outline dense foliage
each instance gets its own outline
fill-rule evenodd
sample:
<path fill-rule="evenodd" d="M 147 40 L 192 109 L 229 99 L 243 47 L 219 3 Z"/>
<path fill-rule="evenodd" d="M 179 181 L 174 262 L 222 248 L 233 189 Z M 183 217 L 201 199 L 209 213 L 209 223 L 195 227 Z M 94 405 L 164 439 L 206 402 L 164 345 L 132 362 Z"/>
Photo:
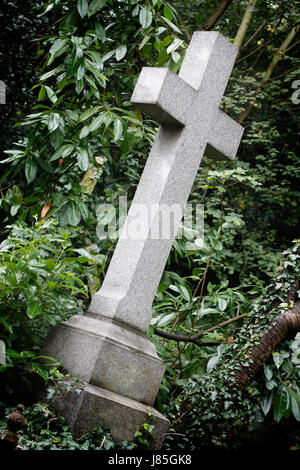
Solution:
<path fill-rule="evenodd" d="M 116 242 L 115 237 L 98 239 L 97 223 L 110 223 L 110 214 L 99 210 L 99 203 L 111 203 L 118 209 L 118 197 L 126 195 L 130 204 L 157 128 L 156 124 L 131 106 L 130 97 L 142 66 L 167 66 L 178 72 L 193 30 L 200 30 L 220 1 L 165 2 L 158 0 L 65 0 L 16 2 L 12 0 L 1 3 L 7 8 L 9 20 L 1 32 L 1 77 L 8 86 L 8 105 L 0 107 L 1 119 L 0 240 L 0 286 L 0 338 L 7 344 L 7 362 L 0 367 L 5 390 L 13 395 L 15 375 L 28 381 L 28 373 L 37 373 L 47 380 L 49 367 L 38 363 L 39 349 L 49 327 L 73 314 L 84 312 L 94 291 L 101 283 Z M 283 419 L 298 423 L 300 416 L 292 401 L 295 393 L 299 400 L 298 337 L 287 340 L 273 355 L 274 361 L 265 365 L 263 374 L 244 392 L 229 393 L 230 376 L 245 347 L 250 348 L 253 322 L 257 339 L 275 315 L 271 296 L 276 294 L 275 270 L 282 250 L 289 249 L 299 234 L 299 150 L 295 137 L 298 125 L 297 106 L 291 99 L 299 61 L 296 52 L 299 2 L 288 3 L 263 0 L 257 2 L 237 59 L 221 108 L 246 128 L 236 161 L 217 162 L 204 158 L 188 202 L 204 205 L 205 241 L 195 229 L 193 241 L 187 232 L 175 241 L 155 299 L 152 324 L 148 333 L 168 367 L 155 405 L 174 421 L 172 426 L 187 437 L 180 442 L 187 447 L 219 445 L 235 447 L 240 445 L 251 426 L 274 426 Z M 249 1 L 233 2 L 214 27 L 234 42 Z M 169 333 L 185 335 L 206 332 L 200 339 L 213 345 L 199 347 L 196 343 L 164 339 L 157 335 L 157 328 Z M 293 251 L 292 270 L 281 263 L 291 284 L 299 275 L 299 254 Z M 212 415 L 217 395 L 225 408 Z M 213 327 L 238 316 L 242 318 L 217 328 Z M 180 445 L 168 438 L 165 446 Z M 282 48 L 294 30 L 295 34 L 286 47 Z M 287 440 L 287 445 L 295 445 L 296 439 Z"/>

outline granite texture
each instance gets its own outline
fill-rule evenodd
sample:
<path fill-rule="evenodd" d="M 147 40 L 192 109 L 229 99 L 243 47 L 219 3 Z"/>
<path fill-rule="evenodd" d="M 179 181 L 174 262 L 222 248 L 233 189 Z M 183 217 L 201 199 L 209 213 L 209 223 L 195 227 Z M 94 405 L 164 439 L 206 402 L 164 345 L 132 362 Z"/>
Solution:
<path fill-rule="evenodd" d="M 5 83 L 1 80 L 0 81 L 0 104 L 6 104 L 6 87 Z"/>
<path fill-rule="evenodd" d="M 242 136 L 243 128 L 220 110 L 219 105 L 225 90 L 238 50 L 218 32 L 195 32 L 193 36 L 178 76 L 166 68 L 143 68 L 135 88 L 131 101 L 141 110 L 146 112 L 161 125 L 150 153 L 108 270 L 100 290 L 93 296 L 90 308 L 90 312 L 111 318 L 144 332 L 148 329 L 152 315 L 152 303 L 187 201 L 203 155 L 216 158 L 234 158 Z M 171 206 L 176 204 L 183 209 L 174 216 L 174 229 L 168 238 L 154 240 L 151 234 L 158 223 L 161 205 Z M 137 238 L 130 228 L 134 227 L 136 216 L 141 207 L 153 207 L 152 217 L 146 218 L 142 237 Z"/>
<path fill-rule="evenodd" d="M 123 440 L 132 441 L 135 437 L 135 431 L 142 430 L 142 425 L 147 422 L 154 425 L 154 429 L 152 433 L 153 437 L 151 444 L 151 449 L 160 449 L 169 426 L 169 421 L 160 413 L 152 407 L 89 384 L 87 384 L 79 395 L 74 391 L 65 391 L 56 396 L 54 403 L 57 412 L 65 416 L 68 422 L 71 431 L 74 436 L 78 438 L 92 429 L 97 426 L 107 426 L 115 440 L 119 442 Z"/>
<path fill-rule="evenodd" d="M 52 356 L 61 361 L 69 373 L 88 382 L 80 396 L 68 395 L 57 400 L 57 407 L 68 419 L 73 433 L 79 436 L 99 424 L 108 424 L 115 438 L 132 440 L 136 429 L 140 428 L 148 415 L 147 408 L 153 404 L 165 369 L 152 344 L 146 336 L 152 315 L 152 303 L 197 172 L 204 153 L 215 158 L 234 158 L 243 132 L 239 125 L 218 109 L 238 50 L 218 32 L 195 32 L 178 76 L 166 68 L 143 68 L 132 97 L 132 102 L 161 124 L 148 158 L 144 170 L 101 289 L 93 296 L 88 315 L 74 317 L 56 327 L 49 333 L 43 353 Z M 175 206 L 180 209 L 174 212 L 173 225 L 168 237 L 153 238 L 153 232 L 157 233 L 162 207 Z M 151 412 L 156 418 L 155 427 L 157 435 L 154 448 L 159 448 L 170 423 L 152 407 Z M 133 233 L 137 215 L 142 207 L 145 213 L 151 208 L 151 217 L 145 217 L 142 234 Z"/>
<path fill-rule="evenodd" d="M 51 356 L 62 363 L 64 367 L 72 376 L 77 377 L 89 383 L 140 402 L 150 405 L 154 403 L 165 369 L 161 360 L 157 355 L 155 347 L 143 333 L 118 324 L 108 319 L 99 317 L 95 318 L 77 315 L 53 328 L 49 333 L 43 351 L 44 355 Z"/>

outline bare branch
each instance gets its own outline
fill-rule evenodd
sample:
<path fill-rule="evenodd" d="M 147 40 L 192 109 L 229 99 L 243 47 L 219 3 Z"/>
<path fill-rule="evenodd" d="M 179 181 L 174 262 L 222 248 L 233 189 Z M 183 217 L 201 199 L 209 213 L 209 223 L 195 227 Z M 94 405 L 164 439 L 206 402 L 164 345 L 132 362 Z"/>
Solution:
<path fill-rule="evenodd" d="M 220 18 L 226 10 L 229 7 L 233 0 L 222 0 L 218 7 L 206 22 L 202 28 L 203 31 L 209 31 Z"/>
<path fill-rule="evenodd" d="M 231 323 L 237 321 L 246 316 L 251 312 L 248 312 L 241 315 L 238 315 L 235 317 L 220 323 L 197 334 L 192 336 L 183 335 L 172 333 L 168 333 L 158 329 L 154 327 L 154 333 L 164 338 L 173 340 L 178 341 L 182 341 L 186 343 L 191 342 L 196 344 L 199 346 L 213 346 L 221 344 L 221 342 L 203 342 L 199 341 L 199 337 L 200 338 L 207 333 L 214 331 L 216 329 L 226 326 Z"/>

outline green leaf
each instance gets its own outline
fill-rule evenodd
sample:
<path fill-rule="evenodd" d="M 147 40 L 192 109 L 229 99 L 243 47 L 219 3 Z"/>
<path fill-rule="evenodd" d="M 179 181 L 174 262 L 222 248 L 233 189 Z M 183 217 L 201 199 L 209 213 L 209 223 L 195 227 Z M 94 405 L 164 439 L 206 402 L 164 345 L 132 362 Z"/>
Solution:
<path fill-rule="evenodd" d="M 82 19 L 87 13 L 88 11 L 88 4 L 87 0 L 78 0 L 77 5 L 77 9 Z"/>
<path fill-rule="evenodd" d="M 190 302 L 192 299 L 192 294 L 191 290 L 187 284 L 185 284 L 175 281 L 175 284 L 179 292 L 186 301 Z"/>
<path fill-rule="evenodd" d="M 133 17 L 138 16 L 140 7 L 138 6 L 140 5 L 136 5 L 132 11 L 132 15 Z"/>
<path fill-rule="evenodd" d="M 171 28 L 172 29 L 177 33 L 182 34 L 178 27 L 173 23 L 169 20 L 163 16 L 161 17 Z"/>
<path fill-rule="evenodd" d="M 106 38 L 106 32 L 104 27 L 98 22 L 97 22 L 95 26 L 95 31 L 98 38 L 103 42 L 105 42 Z"/>
<path fill-rule="evenodd" d="M 86 250 L 82 248 L 78 249 L 75 249 L 71 250 L 81 255 L 81 257 L 83 257 L 90 262 L 92 262 L 94 264 L 96 263 L 95 259 L 96 258 L 92 255 Z"/>
<path fill-rule="evenodd" d="M 56 149 L 60 147 L 64 139 L 64 133 L 60 126 L 55 130 L 55 131 L 50 134 L 50 142 L 53 148 Z"/>
<path fill-rule="evenodd" d="M 215 368 L 219 361 L 222 355 L 226 349 L 226 345 L 222 344 L 217 347 L 217 355 L 211 357 L 207 364 L 207 372 L 209 373 Z"/>
<path fill-rule="evenodd" d="M 92 132 L 99 128 L 104 121 L 105 117 L 105 114 L 102 113 L 94 119 L 92 121 L 90 125 L 89 126 L 89 131 Z"/>
<path fill-rule="evenodd" d="M 144 29 L 148 28 L 152 23 L 152 19 L 153 19 L 152 13 L 149 7 L 142 7 L 139 14 L 139 19 L 140 23 Z"/>
<path fill-rule="evenodd" d="M 218 299 L 218 307 L 220 311 L 225 311 L 227 307 L 227 302 L 224 298 L 220 297 Z"/>
<path fill-rule="evenodd" d="M 64 70 L 64 66 L 63 65 L 59 65 L 59 66 L 55 68 L 50 71 L 45 73 L 46 74 L 41 75 L 40 80 L 43 81 L 60 72 Z"/>
<path fill-rule="evenodd" d="M 72 153 L 74 149 L 74 145 L 69 144 L 65 144 L 58 149 L 55 152 L 51 157 L 49 161 L 50 162 L 54 161 L 60 158 L 64 158 L 71 154 Z"/>
<path fill-rule="evenodd" d="M 172 43 L 168 46 L 167 51 L 169 54 L 173 52 L 179 48 L 183 43 L 183 41 L 177 38 L 175 38 Z"/>
<path fill-rule="evenodd" d="M 268 366 L 268 365 L 264 364 L 264 372 L 265 376 L 269 382 L 272 379 L 273 373 L 272 369 Z"/>
<path fill-rule="evenodd" d="M 25 175 L 28 183 L 31 183 L 35 178 L 37 171 L 37 165 L 35 161 L 31 158 L 29 156 L 26 160 L 25 167 Z"/>
<path fill-rule="evenodd" d="M 67 41 L 68 40 L 62 39 L 57 39 L 53 44 L 50 49 L 49 52 L 50 56 L 48 60 L 48 64 L 46 65 L 50 65 L 56 57 L 57 57 L 66 51 L 67 49 L 66 45 Z"/>
<path fill-rule="evenodd" d="M 0 161 L 0 164 L 2 164 L 10 162 L 17 160 L 18 160 L 25 157 L 25 153 L 23 151 L 7 150 L 2 153 L 4 153 L 11 154 L 12 156 L 6 159 Z"/>
<path fill-rule="evenodd" d="M 261 407 L 263 412 L 265 416 L 267 415 L 271 407 L 272 402 L 273 398 L 273 392 L 268 395 L 265 396 L 261 401 Z"/>
<path fill-rule="evenodd" d="M 43 85 L 41 85 L 38 96 L 38 101 L 42 101 L 44 99 L 45 93 L 45 86 Z"/>
<path fill-rule="evenodd" d="M 115 55 L 115 49 L 114 49 L 110 51 L 103 56 L 102 61 L 104 62 L 108 60 L 110 58 Z"/>
<path fill-rule="evenodd" d="M 80 63 L 80 64 L 77 70 L 76 74 L 76 78 L 78 81 L 82 79 L 84 77 L 85 71 L 85 67 L 84 63 Z"/>
<path fill-rule="evenodd" d="M 80 81 L 79 79 L 76 83 L 75 90 L 78 95 L 80 94 L 84 87 L 84 82 L 82 78 Z"/>
<path fill-rule="evenodd" d="M 14 350 L 9 348 L 6 348 L 6 355 L 12 357 L 16 358 L 20 358 L 22 357 L 21 354 Z"/>
<path fill-rule="evenodd" d="M 79 118 L 79 122 L 83 122 L 84 121 L 93 115 L 102 108 L 100 107 L 102 106 L 95 106 L 88 109 L 81 114 Z"/>
<path fill-rule="evenodd" d="M 81 215 L 80 210 L 78 205 L 75 201 L 71 200 L 68 204 L 67 209 L 67 217 L 70 224 L 74 226 L 78 225 L 79 221 L 80 223 Z"/>
<path fill-rule="evenodd" d="M 123 133 L 123 125 L 121 120 L 120 119 L 116 119 L 114 122 L 114 140 L 117 141 L 120 139 Z"/>
<path fill-rule="evenodd" d="M 289 353 L 286 351 L 284 351 L 280 353 L 276 352 L 273 352 L 272 354 L 274 362 L 278 370 L 280 367 L 289 356 Z"/>
<path fill-rule="evenodd" d="M 88 17 L 92 16 L 93 15 L 97 12 L 103 8 L 106 2 L 106 0 L 93 0 L 90 4 L 88 11 Z"/>
<path fill-rule="evenodd" d="M 56 102 L 58 98 L 57 97 L 55 93 L 50 87 L 46 86 L 42 87 L 44 88 L 46 92 L 49 99 L 54 103 Z M 39 95 L 40 97 L 40 94 Z"/>
<path fill-rule="evenodd" d="M 154 319 L 151 322 L 152 325 L 157 325 L 155 326 L 161 327 L 165 326 L 169 324 L 175 320 L 177 316 L 177 312 L 173 312 L 171 313 Z"/>
<path fill-rule="evenodd" d="M 178 63 L 181 57 L 179 53 L 180 52 L 175 51 L 177 52 L 172 52 L 172 58 L 175 63 Z"/>
<path fill-rule="evenodd" d="M 39 315 L 42 311 L 42 305 L 33 300 L 30 300 L 27 305 L 27 308 L 26 313 L 28 317 L 32 319 Z"/>
<path fill-rule="evenodd" d="M 52 132 L 58 127 L 61 121 L 60 116 L 58 113 L 50 113 L 47 123 L 49 131 Z"/>
<path fill-rule="evenodd" d="M 81 130 L 79 135 L 79 139 L 83 139 L 84 138 L 89 134 L 90 130 L 89 131 L 89 126 L 84 126 Z"/>
<path fill-rule="evenodd" d="M 150 38 L 150 36 L 149 35 L 145 35 L 145 36 L 139 46 L 138 50 L 141 50 L 146 44 Z"/>
<path fill-rule="evenodd" d="M 284 388 L 280 388 L 276 393 L 274 409 L 274 418 L 277 423 L 283 418 L 286 412 L 288 405 L 288 397 L 286 392 Z"/>
<path fill-rule="evenodd" d="M 89 77 L 86 75 L 85 78 L 86 82 L 89 83 L 89 84 L 91 87 L 92 88 L 97 92 L 98 92 L 98 89 L 94 81 L 95 80 L 93 80 Z"/>
<path fill-rule="evenodd" d="M 293 390 L 289 388 L 288 391 L 291 401 L 291 406 L 292 412 L 294 416 L 297 421 L 300 421 L 300 396 L 298 392 L 298 394 Z"/>
<path fill-rule="evenodd" d="M 79 168 L 83 171 L 85 171 L 88 169 L 89 163 L 87 150 L 83 148 L 79 147 L 77 150 L 77 160 Z"/>
<path fill-rule="evenodd" d="M 38 363 L 34 362 L 31 363 L 32 369 L 32 370 L 36 372 L 39 375 L 46 381 L 49 379 L 49 375 L 48 371 L 46 367 Z"/>
<path fill-rule="evenodd" d="M 71 54 L 67 56 L 66 60 L 68 64 L 67 71 L 67 76 L 70 77 L 74 76 L 77 72 L 78 69 L 80 65 L 83 61 L 83 54 L 82 50 L 79 45 L 75 45 L 73 49 Z"/>
<path fill-rule="evenodd" d="M 210 358 L 207 364 L 207 372 L 210 373 L 216 366 L 219 361 L 219 356 L 214 356 Z"/>
<path fill-rule="evenodd" d="M 116 60 L 119 61 L 126 55 L 127 50 L 127 46 L 125 45 L 121 45 L 117 47 L 116 52 Z"/>
<path fill-rule="evenodd" d="M 171 10 L 169 6 L 165 5 L 164 8 L 164 15 L 167 19 L 171 21 L 173 17 L 172 11 Z"/>

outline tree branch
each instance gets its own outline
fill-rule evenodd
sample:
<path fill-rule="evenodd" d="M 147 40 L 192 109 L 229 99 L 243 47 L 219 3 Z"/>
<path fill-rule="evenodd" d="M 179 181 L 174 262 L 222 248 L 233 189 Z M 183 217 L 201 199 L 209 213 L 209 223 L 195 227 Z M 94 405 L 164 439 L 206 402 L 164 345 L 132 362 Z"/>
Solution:
<path fill-rule="evenodd" d="M 287 337 L 290 332 L 300 331 L 300 302 L 296 302 L 294 308 L 284 313 L 278 315 L 275 319 L 275 324 L 264 333 L 261 338 L 258 346 L 254 347 L 249 357 L 249 367 L 242 366 L 236 373 L 235 378 L 237 383 L 240 388 L 243 388 L 248 382 L 251 379 L 255 376 L 262 366 L 268 359 L 271 355 L 273 351 L 280 342 Z"/>
<path fill-rule="evenodd" d="M 191 342 L 198 345 L 199 346 L 213 346 L 218 345 L 221 343 L 219 342 L 204 342 L 198 341 L 195 337 L 191 337 L 183 335 L 172 333 L 168 333 L 163 331 L 156 328 L 154 328 L 154 333 L 158 335 L 167 339 L 178 341 L 182 341 L 186 343 Z"/>
<path fill-rule="evenodd" d="M 199 337 L 200 338 L 207 333 L 214 331 L 216 329 L 220 328 L 247 316 L 251 312 L 248 312 L 241 315 L 238 315 L 235 317 L 220 323 L 197 334 L 192 336 L 189 336 L 172 333 L 168 333 L 158 329 L 154 327 L 154 333 L 162 337 L 173 340 L 178 341 L 182 341 L 186 343 L 191 341 L 199 346 L 213 346 L 221 344 L 220 342 L 203 342 L 199 341 Z"/>
<path fill-rule="evenodd" d="M 209 31 L 219 19 L 226 10 L 229 7 L 233 0 L 222 0 L 218 7 L 206 22 L 202 28 L 203 31 Z"/>

